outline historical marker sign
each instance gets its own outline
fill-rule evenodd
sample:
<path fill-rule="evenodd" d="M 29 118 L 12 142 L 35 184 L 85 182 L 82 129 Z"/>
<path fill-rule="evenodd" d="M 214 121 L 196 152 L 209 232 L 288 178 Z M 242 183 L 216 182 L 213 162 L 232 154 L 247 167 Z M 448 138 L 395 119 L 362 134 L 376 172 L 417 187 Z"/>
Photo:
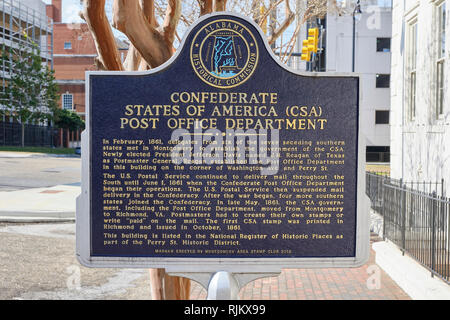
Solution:
<path fill-rule="evenodd" d="M 357 266 L 368 257 L 368 219 L 362 212 L 361 147 L 359 132 L 359 79 L 353 76 L 296 74 L 278 63 L 255 25 L 242 17 L 230 14 L 216 14 L 204 18 L 190 30 L 176 56 L 160 68 L 147 72 L 89 72 L 87 76 L 87 129 L 83 137 L 83 191 L 77 206 L 77 254 L 82 263 L 89 266 L 164 267 L 169 270 L 188 271 L 238 270 L 242 272 L 300 266 Z"/>

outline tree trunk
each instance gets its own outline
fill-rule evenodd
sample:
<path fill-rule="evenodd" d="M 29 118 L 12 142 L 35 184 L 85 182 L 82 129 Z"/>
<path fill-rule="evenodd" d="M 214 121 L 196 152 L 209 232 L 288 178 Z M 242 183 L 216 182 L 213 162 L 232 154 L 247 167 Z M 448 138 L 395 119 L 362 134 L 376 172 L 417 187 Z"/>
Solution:
<path fill-rule="evenodd" d="M 153 300 L 188 300 L 190 296 L 190 289 L 191 287 L 190 280 L 186 278 L 177 277 L 173 277 L 166 274 L 164 269 L 150 269 L 151 295 Z"/>
<path fill-rule="evenodd" d="M 123 65 L 120 60 L 112 30 L 105 13 L 105 0 L 84 0 L 84 11 L 82 15 L 88 25 L 93 36 L 99 56 L 97 60 L 98 67 L 103 70 L 126 70 L 131 71 L 144 70 L 157 67 L 167 61 L 174 53 L 173 44 L 176 33 L 176 28 L 181 16 L 181 0 L 167 0 L 167 6 L 162 24 L 160 27 L 155 19 L 155 0 L 114 0 L 113 9 L 113 26 L 126 35 L 131 43 L 126 60 Z M 153 300 L 189 299 L 190 283 L 189 279 L 168 276 L 163 269 L 150 269 L 150 276 L 152 296 Z M 289 0 L 270 0 L 275 7 L 282 2 L 286 2 L 287 18 L 276 30 L 276 7 L 271 13 L 271 44 L 274 44 L 275 40 L 293 20 L 289 7 Z M 200 16 L 213 12 L 226 10 L 227 0 L 197 0 L 200 11 Z"/>

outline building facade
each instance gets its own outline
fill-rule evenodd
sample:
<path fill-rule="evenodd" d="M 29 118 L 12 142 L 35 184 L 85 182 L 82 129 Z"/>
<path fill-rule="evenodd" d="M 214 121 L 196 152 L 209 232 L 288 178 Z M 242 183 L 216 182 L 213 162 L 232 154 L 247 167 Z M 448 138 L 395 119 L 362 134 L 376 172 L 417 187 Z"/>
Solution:
<path fill-rule="evenodd" d="M 54 20 L 54 63 L 55 77 L 60 90 L 60 102 L 61 108 L 73 111 L 83 118 L 85 117 L 85 71 L 96 70 L 95 63 L 95 59 L 97 55 L 95 44 L 86 23 L 62 23 L 62 0 L 52 0 L 51 4 L 47 6 L 47 15 Z"/>
<path fill-rule="evenodd" d="M 450 119 L 449 64 L 450 52 L 449 48 L 450 36 L 449 12 L 450 0 L 393 0 L 393 25 L 392 52 L 391 107 L 392 121 L 391 134 L 392 156 L 391 171 L 394 178 L 402 178 L 406 181 L 424 181 L 439 182 L 443 181 L 444 190 L 450 190 Z"/>
<path fill-rule="evenodd" d="M 391 38 L 392 14 L 390 1 L 379 2 L 361 1 L 361 13 L 355 14 L 355 21 L 353 25 L 353 14 L 340 16 L 335 14 L 327 16 L 325 57 L 326 65 L 326 71 L 343 73 L 354 72 L 360 76 L 361 94 L 360 100 L 361 128 L 366 140 L 366 162 L 390 162 L 390 90 Z"/>
<path fill-rule="evenodd" d="M 322 72 L 355 73 L 359 75 L 361 80 L 361 103 L 360 107 L 362 132 L 366 140 L 366 162 L 390 162 L 390 78 L 392 19 L 391 0 L 363 0 L 360 7 L 361 12 L 355 15 L 355 24 L 353 24 L 353 12 L 356 7 L 356 1 L 346 1 L 343 10 L 347 13 L 339 15 L 335 12 L 329 12 L 327 16 L 316 23 L 316 22 L 305 24 L 297 42 L 297 51 L 301 51 L 301 42 L 306 39 L 308 27 L 317 27 L 321 28 L 320 47 L 317 60 L 312 64 L 300 61 L 298 57 L 291 61 L 291 66 L 300 70 L 310 70 Z"/>
<path fill-rule="evenodd" d="M 51 69 L 53 65 L 53 21 L 46 16 L 46 4 L 40 0 L 0 0 L 0 53 L 10 60 L 0 64 L 0 76 L 1 86 L 0 90 L 5 90 L 9 82 L 17 72 L 14 68 L 13 58 L 18 56 L 22 53 L 31 51 L 37 45 L 40 50 L 40 56 L 42 60 L 42 65 Z M 8 112 L 1 112 L 4 106 L 0 104 L 0 145 L 7 145 L 46 146 L 53 146 L 53 129 L 47 126 L 47 120 L 41 120 L 23 121 L 13 116 Z M 48 112 L 47 107 L 41 106 L 39 111 Z"/>
<path fill-rule="evenodd" d="M 46 14 L 46 6 L 41 0 L 0 0 L 0 50 L 11 57 L 11 50 L 30 50 L 36 43 L 39 47 L 43 63 L 52 69 L 53 64 L 53 22 Z M 15 70 L 9 70 L 8 65 L 1 65 L 0 77 L 2 85 L 4 89 Z M 5 119 L 5 115 L 3 121 L 12 121 L 12 119 Z"/>

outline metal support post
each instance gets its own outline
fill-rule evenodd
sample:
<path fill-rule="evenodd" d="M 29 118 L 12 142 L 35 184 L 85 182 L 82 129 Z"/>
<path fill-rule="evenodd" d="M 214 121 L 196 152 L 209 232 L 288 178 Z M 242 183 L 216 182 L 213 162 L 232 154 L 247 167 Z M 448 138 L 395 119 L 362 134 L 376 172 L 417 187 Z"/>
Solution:
<path fill-rule="evenodd" d="M 199 283 L 201 285 L 207 290 L 207 300 L 237 300 L 239 299 L 238 295 L 240 290 L 246 285 L 252 281 L 262 278 L 273 277 L 277 277 L 281 273 L 281 269 L 276 269 L 266 272 L 251 273 L 243 272 L 235 272 L 219 271 L 212 273 L 168 272 L 168 275 L 188 278 Z"/>
<path fill-rule="evenodd" d="M 210 282 L 208 286 L 208 291 L 207 300 L 238 300 L 239 287 L 238 283 L 232 274 L 228 272 L 216 272 L 212 277 Z"/>

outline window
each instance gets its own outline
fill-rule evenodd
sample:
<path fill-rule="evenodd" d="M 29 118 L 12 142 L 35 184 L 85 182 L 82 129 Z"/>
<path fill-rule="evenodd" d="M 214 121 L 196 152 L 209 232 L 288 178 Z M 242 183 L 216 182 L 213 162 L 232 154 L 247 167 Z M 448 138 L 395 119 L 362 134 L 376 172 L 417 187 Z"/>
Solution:
<path fill-rule="evenodd" d="M 388 146 L 367 146 L 366 149 L 366 162 L 390 162 L 390 147 Z"/>
<path fill-rule="evenodd" d="M 73 95 L 67 93 L 62 95 L 62 105 L 63 109 L 69 110 L 73 110 Z"/>
<path fill-rule="evenodd" d="M 72 44 L 69 40 L 69 42 L 65 42 L 64 45 L 64 49 L 68 50 L 72 49 Z"/>
<path fill-rule="evenodd" d="M 382 110 L 379 110 L 375 111 L 375 124 L 389 124 L 389 119 L 390 113 L 391 112 Z"/>
<path fill-rule="evenodd" d="M 390 75 L 388 74 L 377 74 L 376 77 L 376 88 L 389 88 L 390 86 Z"/>
<path fill-rule="evenodd" d="M 447 3 L 443 2 L 437 6 L 437 13 L 436 18 L 437 27 L 436 25 L 437 37 L 436 36 L 437 44 L 436 69 L 436 113 L 437 117 L 441 116 L 444 111 L 444 87 L 445 65 L 444 67 L 445 59 L 445 37 L 446 9 L 446 4 Z"/>
<path fill-rule="evenodd" d="M 391 39 L 389 38 L 377 38 L 377 52 L 390 52 Z"/>
<path fill-rule="evenodd" d="M 408 88 L 408 95 L 407 99 L 408 103 L 408 116 L 410 121 L 414 120 L 416 116 L 416 79 L 417 57 L 417 41 L 418 33 L 417 24 L 417 20 L 416 20 L 408 25 L 407 52 L 407 68 L 409 85 Z"/>

